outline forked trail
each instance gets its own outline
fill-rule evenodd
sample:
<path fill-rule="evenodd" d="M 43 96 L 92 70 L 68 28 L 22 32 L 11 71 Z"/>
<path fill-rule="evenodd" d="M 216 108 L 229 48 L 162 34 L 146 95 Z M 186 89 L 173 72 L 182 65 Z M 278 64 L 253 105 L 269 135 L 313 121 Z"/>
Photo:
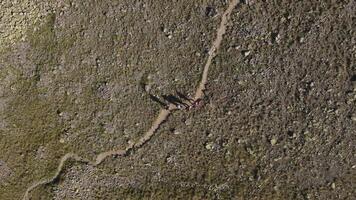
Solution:
<path fill-rule="evenodd" d="M 100 164 L 108 157 L 116 155 L 119 156 L 124 156 L 131 150 L 139 148 L 152 138 L 152 137 L 159 128 L 162 123 L 166 121 L 171 112 L 177 109 L 175 105 L 170 104 L 168 109 L 164 109 L 160 110 L 159 114 L 153 123 L 150 129 L 136 142 L 131 144 L 124 149 L 112 150 L 100 153 L 93 161 L 87 160 L 73 153 L 68 153 L 64 155 L 61 159 L 56 171 L 52 177 L 34 183 L 26 189 L 23 200 L 29 200 L 30 196 L 30 192 L 39 186 L 51 183 L 59 177 L 64 167 L 65 163 L 69 160 L 73 160 L 77 162 L 80 162 L 95 166 Z M 209 69 L 214 58 L 216 56 L 221 44 L 224 35 L 226 31 L 227 23 L 230 17 L 232 11 L 236 6 L 238 4 L 238 0 L 231 0 L 228 7 L 222 16 L 220 25 L 217 30 L 217 34 L 216 38 L 213 42 L 209 52 L 209 55 L 202 74 L 201 81 L 196 91 L 194 98 L 196 100 L 202 98 L 205 87 L 207 82 Z"/>

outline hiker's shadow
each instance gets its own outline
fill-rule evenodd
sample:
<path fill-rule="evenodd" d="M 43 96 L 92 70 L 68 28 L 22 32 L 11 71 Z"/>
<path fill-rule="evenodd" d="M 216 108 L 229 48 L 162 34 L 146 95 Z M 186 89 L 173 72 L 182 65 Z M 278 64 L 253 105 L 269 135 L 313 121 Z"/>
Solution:
<path fill-rule="evenodd" d="M 183 93 L 176 91 L 177 95 L 177 96 L 171 94 L 167 95 L 162 95 L 163 100 L 162 100 L 156 96 L 151 94 L 149 94 L 151 100 L 152 100 L 157 103 L 162 107 L 165 109 L 168 109 L 168 105 L 171 104 L 172 104 L 178 108 L 180 109 L 185 108 L 185 109 L 189 108 L 190 104 L 195 101 L 190 98 L 183 94 Z"/>

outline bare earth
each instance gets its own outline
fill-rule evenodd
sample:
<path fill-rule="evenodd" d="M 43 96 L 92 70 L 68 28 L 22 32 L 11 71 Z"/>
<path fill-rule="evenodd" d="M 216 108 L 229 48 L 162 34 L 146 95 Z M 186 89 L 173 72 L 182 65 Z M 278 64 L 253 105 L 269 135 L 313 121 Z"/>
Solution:
<path fill-rule="evenodd" d="M 213 0 L 151 1 L 76 1 L 15 1 L 3 0 L 0 6 L 0 199 L 46 200 L 79 199 L 87 200 L 104 199 L 355 199 L 356 177 L 356 3 L 351 0 L 334 2 L 300 1 Z M 163 100 L 163 95 L 176 95 L 178 90 L 193 101 L 181 100 L 192 109 L 181 109 L 174 103 Z M 152 95 L 167 104 L 166 109 L 152 99 Z"/>

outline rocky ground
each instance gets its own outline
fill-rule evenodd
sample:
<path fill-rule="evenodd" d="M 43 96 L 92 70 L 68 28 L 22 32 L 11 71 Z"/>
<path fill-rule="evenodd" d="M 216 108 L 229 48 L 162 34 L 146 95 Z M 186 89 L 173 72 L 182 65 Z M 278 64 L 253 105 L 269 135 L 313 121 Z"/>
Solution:
<path fill-rule="evenodd" d="M 162 106 L 150 98 L 150 94 L 160 98 L 180 91 L 188 96 L 194 96 L 220 28 L 224 13 L 235 0 L 176 0 L 166 1 L 148 0 L 142 1 L 122 0 L 96 1 L 59 0 L 35 1 L 24 0 L 18 1 L 2 0 L 0 7 L 0 200 L 21 199 L 31 186 L 44 180 L 54 179 L 29 190 L 29 199 L 83 199 L 87 200 L 104 199 L 355 199 L 356 169 L 356 5 L 354 0 L 334 1 L 267 1 L 245 0 L 237 2 L 226 24 L 226 31 L 210 65 L 205 93 L 201 105 L 189 110 L 174 110 L 149 140 L 138 148 L 132 148 L 123 155 L 109 156 L 99 165 L 68 159 L 58 171 L 60 159 L 69 152 L 77 154 L 84 160 L 94 160 L 100 153 L 116 149 L 124 149 L 142 138 L 155 120 Z"/>

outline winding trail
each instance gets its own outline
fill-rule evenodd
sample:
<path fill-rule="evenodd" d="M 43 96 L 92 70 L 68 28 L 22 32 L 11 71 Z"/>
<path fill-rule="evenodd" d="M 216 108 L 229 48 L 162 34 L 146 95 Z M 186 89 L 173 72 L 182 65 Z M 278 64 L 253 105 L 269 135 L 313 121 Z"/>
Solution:
<path fill-rule="evenodd" d="M 196 100 L 197 99 L 202 98 L 204 90 L 206 89 L 205 87 L 208 79 L 208 75 L 209 69 L 213 59 L 215 58 L 220 47 L 221 43 L 223 39 L 223 35 L 226 33 L 226 29 L 228 21 L 230 18 L 231 13 L 233 9 L 237 6 L 238 2 L 238 0 L 231 0 L 231 1 L 227 9 L 222 16 L 220 25 L 217 31 L 217 36 L 215 40 L 213 41 L 212 46 L 209 51 L 209 56 L 204 68 L 200 84 L 197 89 L 196 92 L 194 99 Z"/>
<path fill-rule="evenodd" d="M 65 164 L 68 160 L 73 160 L 77 162 L 80 162 L 95 166 L 99 165 L 108 157 L 116 155 L 119 156 L 124 156 L 130 151 L 141 147 L 152 138 L 155 133 L 159 128 L 161 124 L 165 122 L 170 114 L 177 109 L 176 105 L 170 104 L 167 109 L 162 109 L 154 122 L 149 130 L 136 142 L 131 144 L 124 149 L 111 150 L 98 154 L 94 161 L 87 160 L 73 153 L 68 153 L 63 156 L 60 160 L 60 162 L 53 176 L 47 179 L 41 180 L 32 184 L 32 185 L 27 188 L 23 197 L 23 200 L 30 200 L 30 192 L 41 185 L 45 185 L 51 183 L 57 179 L 60 175 L 64 168 Z M 206 63 L 202 74 L 201 81 L 196 91 L 194 99 L 196 100 L 202 98 L 204 93 L 203 93 L 206 88 L 206 84 L 208 79 L 208 74 L 212 61 L 217 54 L 223 39 L 223 35 L 225 34 L 228 21 L 230 17 L 232 10 L 238 5 L 238 0 L 231 0 L 228 7 L 222 16 L 220 25 L 217 31 L 217 35 L 215 40 L 214 40 L 210 49 L 208 59 Z"/>

